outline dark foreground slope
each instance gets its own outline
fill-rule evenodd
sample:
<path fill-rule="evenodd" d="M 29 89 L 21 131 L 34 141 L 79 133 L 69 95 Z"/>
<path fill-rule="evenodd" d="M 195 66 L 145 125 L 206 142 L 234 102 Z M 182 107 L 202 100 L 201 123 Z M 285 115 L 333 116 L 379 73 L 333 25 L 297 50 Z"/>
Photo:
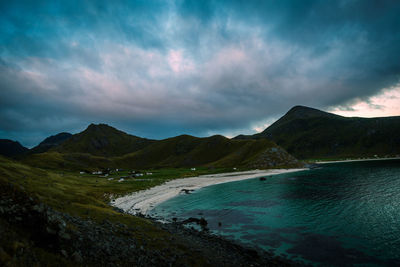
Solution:
<path fill-rule="evenodd" d="M 226 240 L 210 235 L 206 232 L 198 232 L 182 228 L 177 224 L 163 225 L 154 221 L 121 213 L 108 206 L 108 195 L 132 190 L 119 182 L 114 185 L 120 188 L 111 187 L 106 183 L 96 183 L 96 178 L 57 173 L 34 168 L 0 157 L 0 266 L 175 266 L 287 266 L 295 263 L 271 255 L 265 252 L 252 249 L 247 249 Z"/>
<path fill-rule="evenodd" d="M 314 109 L 302 106 L 296 106 L 290 110 L 281 118 L 262 132 L 251 136 L 238 136 L 237 139 L 248 139 L 269 138 L 285 149 L 294 156 L 300 159 L 323 158 L 361 157 L 386 156 L 395 156 L 400 154 L 400 117 L 363 118 L 355 117 L 344 117 Z"/>
<path fill-rule="evenodd" d="M 129 169 L 186 167 L 230 168 L 234 167 L 257 168 L 296 167 L 304 166 L 283 149 L 267 139 L 253 140 L 232 140 L 219 135 L 203 138 L 199 138 L 187 135 L 183 135 L 162 140 L 151 140 L 129 135 L 105 124 L 96 125 L 92 124 L 84 131 L 71 137 L 66 141 L 44 153 L 30 155 L 24 158 L 23 162 L 38 167 L 54 169 L 86 170 L 112 168 L 125 168 Z"/>

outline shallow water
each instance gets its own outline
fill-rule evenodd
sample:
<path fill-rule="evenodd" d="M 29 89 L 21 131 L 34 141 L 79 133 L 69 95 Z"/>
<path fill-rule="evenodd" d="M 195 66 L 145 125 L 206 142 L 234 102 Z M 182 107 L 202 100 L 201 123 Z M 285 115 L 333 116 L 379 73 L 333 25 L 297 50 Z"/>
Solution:
<path fill-rule="evenodd" d="M 152 214 L 166 218 L 176 217 L 182 219 L 190 217 L 204 218 L 209 222 L 208 226 L 212 232 L 241 242 L 260 247 L 279 255 L 317 265 L 358 265 L 363 266 L 400 265 L 400 160 L 388 160 L 386 161 L 376 161 L 326 164 L 317 169 L 267 177 L 265 181 L 254 179 L 216 185 L 200 189 L 191 194 L 181 195 L 161 204 L 152 210 Z"/>

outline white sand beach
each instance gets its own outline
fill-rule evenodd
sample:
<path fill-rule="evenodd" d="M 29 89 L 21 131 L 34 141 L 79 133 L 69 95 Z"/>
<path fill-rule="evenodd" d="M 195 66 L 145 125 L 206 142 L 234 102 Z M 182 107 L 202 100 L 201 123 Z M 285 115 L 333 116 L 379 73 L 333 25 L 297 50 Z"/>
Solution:
<path fill-rule="evenodd" d="M 111 205 L 119 208 L 131 214 L 138 214 L 136 213 L 146 214 L 157 205 L 182 193 L 184 193 L 182 189 L 191 190 L 196 190 L 207 186 L 230 182 L 280 174 L 300 171 L 308 169 L 272 169 L 270 170 L 257 170 L 241 172 L 224 173 L 218 174 L 204 175 L 196 177 L 185 178 L 172 180 L 158 186 L 146 190 L 140 191 L 118 198 L 111 202 Z"/>

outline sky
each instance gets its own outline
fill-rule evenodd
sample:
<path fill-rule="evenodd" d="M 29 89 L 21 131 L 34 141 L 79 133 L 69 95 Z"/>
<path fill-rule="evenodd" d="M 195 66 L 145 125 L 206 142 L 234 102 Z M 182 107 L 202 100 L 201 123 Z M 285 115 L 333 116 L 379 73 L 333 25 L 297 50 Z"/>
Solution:
<path fill-rule="evenodd" d="M 327 1 L 323 0 L 207 1 L 84 1 L 80 0 L 56 1 L 14 1 L 0 1 L 0 137 L 20 141 L 24 146 L 32 147 L 48 136 L 63 132 L 77 133 L 83 130 L 91 123 L 106 123 L 134 135 L 157 139 L 183 134 L 202 136 L 220 134 L 230 137 L 240 134 L 250 134 L 263 130 L 295 105 L 304 105 L 347 116 L 371 117 L 400 115 L 400 0 L 347 0 Z"/>

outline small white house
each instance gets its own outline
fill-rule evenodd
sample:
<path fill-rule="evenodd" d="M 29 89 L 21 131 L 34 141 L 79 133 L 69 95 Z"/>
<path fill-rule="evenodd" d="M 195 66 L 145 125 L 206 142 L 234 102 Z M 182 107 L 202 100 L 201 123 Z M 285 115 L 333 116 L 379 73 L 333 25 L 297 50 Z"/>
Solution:
<path fill-rule="evenodd" d="M 191 168 L 192 171 L 195 171 L 197 169 L 195 168 Z"/>
<path fill-rule="evenodd" d="M 114 178 L 109 178 L 106 180 L 110 181 L 115 179 Z"/>
<path fill-rule="evenodd" d="M 147 172 L 146 175 L 152 175 L 154 173 L 150 172 Z"/>
<path fill-rule="evenodd" d="M 122 182 L 126 179 L 122 178 L 118 180 L 118 182 Z"/>
<path fill-rule="evenodd" d="M 80 171 L 81 176 L 82 174 L 86 174 L 85 173 L 84 171 Z"/>
<path fill-rule="evenodd" d="M 140 177 L 143 176 L 143 173 L 136 173 L 135 175 L 136 177 Z"/>

